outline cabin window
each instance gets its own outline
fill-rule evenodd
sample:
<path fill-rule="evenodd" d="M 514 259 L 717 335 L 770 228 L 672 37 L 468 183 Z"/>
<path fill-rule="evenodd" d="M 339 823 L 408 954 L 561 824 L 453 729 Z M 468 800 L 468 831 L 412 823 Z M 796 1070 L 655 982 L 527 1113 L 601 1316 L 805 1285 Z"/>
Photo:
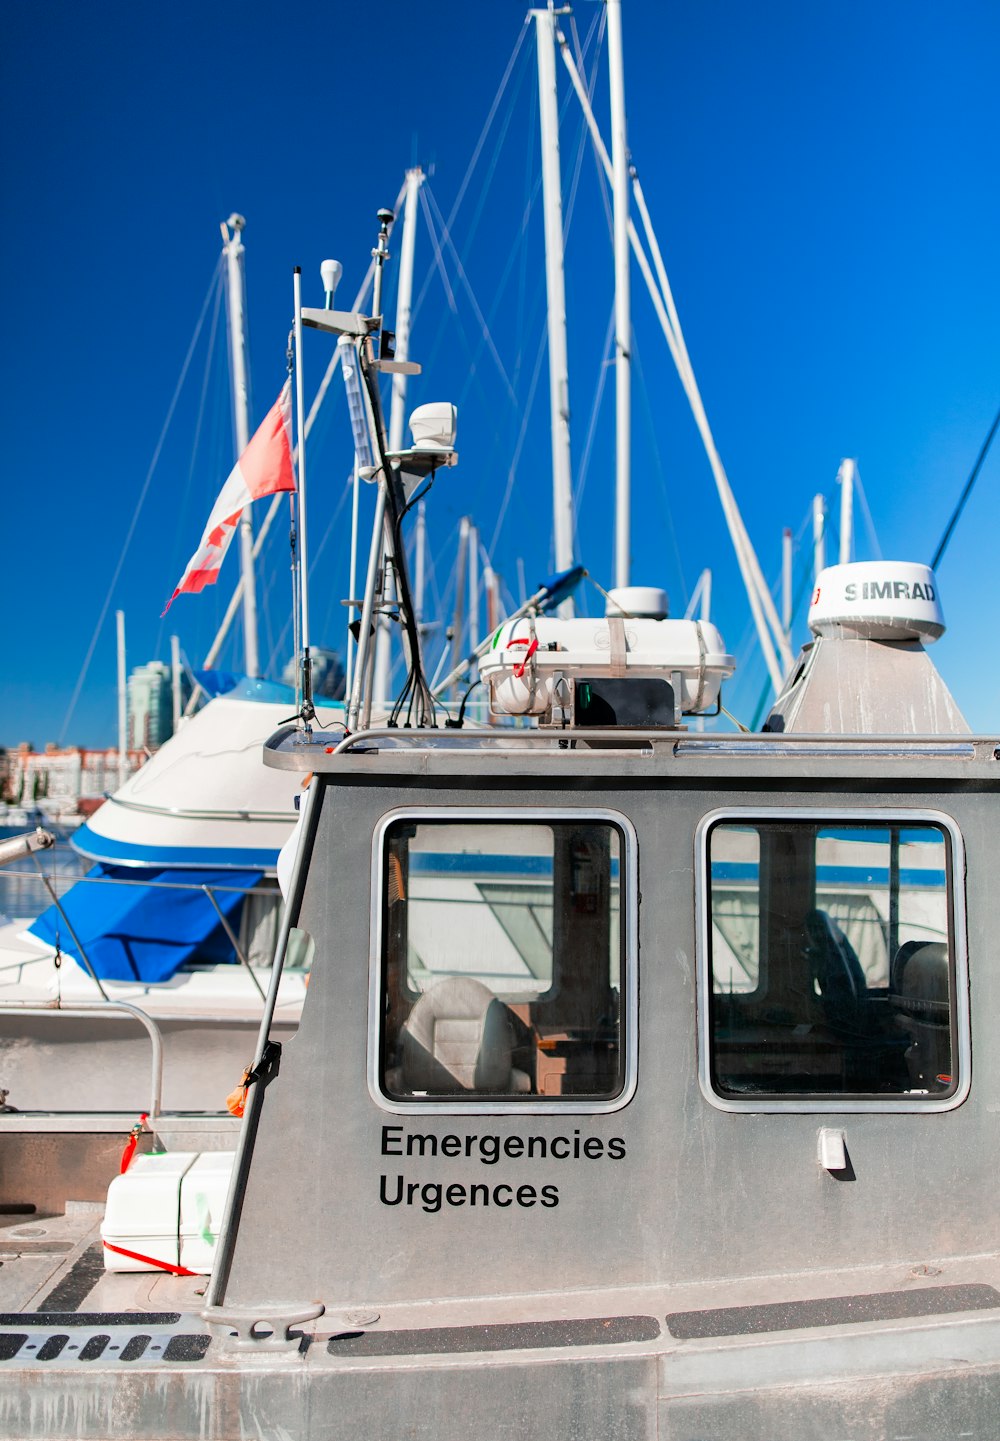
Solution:
<path fill-rule="evenodd" d="M 708 1063 L 711 1092 L 729 1102 L 758 1098 L 927 1104 L 954 1100 L 959 1090 L 960 994 L 953 877 L 955 837 L 945 825 L 898 820 L 872 822 L 772 818 L 712 823 L 707 834 Z"/>
<path fill-rule="evenodd" d="M 607 1103 L 622 1095 L 626 1068 L 622 1001 L 623 943 L 621 916 L 623 836 L 615 824 L 587 819 L 530 821 L 400 819 L 391 822 L 383 832 L 381 878 L 381 1030 L 379 1087 L 386 1098 L 403 1103 L 493 1101 L 537 1105 L 539 1101 Z"/>

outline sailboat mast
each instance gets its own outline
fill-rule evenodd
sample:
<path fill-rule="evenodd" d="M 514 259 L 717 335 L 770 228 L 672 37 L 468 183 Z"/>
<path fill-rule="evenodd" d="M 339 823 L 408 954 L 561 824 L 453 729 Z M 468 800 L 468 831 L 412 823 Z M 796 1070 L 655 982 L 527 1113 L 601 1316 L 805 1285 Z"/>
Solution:
<path fill-rule="evenodd" d="M 426 513 L 425 502 L 421 501 L 417 508 L 415 547 L 415 583 L 414 587 L 415 619 L 419 628 L 423 624 L 426 568 Z"/>
<path fill-rule="evenodd" d="M 838 480 L 841 486 L 840 521 L 839 562 L 845 564 L 850 562 L 853 537 L 853 493 L 855 473 L 855 463 L 852 458 L 842 460 L 838 475 Z"/>
<path fill-rule="evenodd" d="M 241 238 L 245 218 L 235 213 L 222 225 L 227 271 L 227 305 L 230 343 L 229 347 L 236 460 L 242 455 L 250 439 L 249 392 L 249 371 L 246 339 L 244 249 Z M 245 669 L 248 676 L 256 678 L 260 674 L 258 648 L 256 592 L 254 570 L 251 506 L 246 506 L 242 514 L 239 530 L 243 602 Z"/>
<path fill-rule="evenodd" d="M 555 55 L 556 18 L 553 8 L 531 11 L 536 27 L 546 272 L 553 479 L 553 529 L 556 571 L 571 569 L 574 562 L 573 511 L 570 446 L 568 356 L 563 255 L 563 235 Z M 560 616 L 573 617 L 573 600 L 566 599 L 559 607 Z"/>
<path fill-rule="evenodd" d="M 814 559 L 814 575 L 817 580 L 826 565 L 825 552 L 825 542 L 826 510 L 824 498 L 821 494 L 816 494 L 813 501 L 813 537 Z"/>
<path fill-rule="evenodd" d="M 127 694 L 125 628 L 125 618 L 123 610 L 116 610 L 117 691 L 118 747 L 118 784 L 119 788 L 124 784 L 128 774 L 127 765 Z"/>
<path fill-rule="evenodd" d="M 615 586 L 624 587 L 630 583 L 630 370 L 631 332 L 630 309 L 629 170 L 626 129 L 622 35 L 621 0 L 606 0 L 612 141 L 613 199 L 613 230 L 615 286 L 616 422 Z"/>

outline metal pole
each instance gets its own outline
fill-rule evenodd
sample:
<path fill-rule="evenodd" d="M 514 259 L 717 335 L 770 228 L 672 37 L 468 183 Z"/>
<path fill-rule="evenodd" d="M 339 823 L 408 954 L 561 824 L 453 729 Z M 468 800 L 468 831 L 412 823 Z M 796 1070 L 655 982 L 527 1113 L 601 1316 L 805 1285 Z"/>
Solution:
<path fill-rule="evenodd" d="M 268 1041 L 291 929 L 297 924 L 304 894 L 307 872 L 317 829 L 323 786 L 317 777 L 306 793 L 301 835 L 290 879 L 290 888 L 280 926 L 269 986 L 253 1059 L 253 1070 L 260 1066 Z M 207 1307 L 218 1305 L 227 1287 L 234 1245 L 265 1087 L 256 1082 L 250 1087 L 216 1250 L 215 1260 L 205 1300 Z"/>
<path fill-rule="evenodd" d="M 172 715 L 172 730 L 175 735 L 179 729 L 182 716 L 182 698 L 181 694 L 183 673 L 181 664 L 179 636 L 172 634 L 170 638 L 171 650 Z"/>
<path fill-rule="evenodd" d="M 468 539 L 470 527 L 470 518 L 464 515 L 460 521 L 458 549 L 456 569 L 455 606 L 452 625 L 452 659 L 453 671 L 459 664 L 463 651 L 462 639 L 464 624 L 463 610 L 465 597 L 466 567 L 468 556 Z"/>
<path fill-rule="evenodd" d="M 116 615 L 117 649 L 117 698 L 118 720 L 118 786 L 122 786 L 127 778 L 127 695 L 125 633 L 125 619 L 123 610 L 117 610 Z"/>
<path fill-rule="evenodd" d="M 218 903 L 210 886 L 206 884 L 200 888 L 210 902 L 241 964 L 247 971 L 261 999 L 266 1001 L 266 995 L 247 957 L 240 946 L 238 938 L 229 923 L 227 918 Z"/>
<path fill-rule="evenodd" d="M 825 555 L 825 502 L 822 495 L 817 494 L 814 498 L 813 507 L 814 576 L 817 580 L 826 564 Z"/>
<path fill-rule="evenodd" d="M 241 234 L 246 222 L 242 216 L 235 214 L 227 221 L 233 232 L 231 238 L 226 223 L 222 227 L 227 268 L 227 287 L 232 395 L 236 460 L 242 456 L 250 440 L 249 405 L 249 372 L 246 341 L 244 255 Z M 243 604 L 245 668 L 249 677 L 259 677 L 256 593 L 253 554 L 253 533 L 251 509 L 249 505 L 244 508 L 239 527 Z"/>
<path fill-rule="evenodd" d="M 356 599 L 357 569 L 357 553 L 359 518 L 359 495 L 360 479 L 356 454 L 353 469 L 352 516 L 349 585 L 349 597 L 352 602 Z M 353 682 L 353 666 L 355 643 L 351 626 L 356 617 L 357 608 L 352 604 L 348 606 L 346 651 L 345 696 L 351 697 Z"/>
<path fill-rule="evenodd" d="M 622 40 L 621 0 L 607 0 L 607 23 L 612 139 L 615 292 L 616 411 L 615 586 L 628 586 L 630 577 L 630 359 L 631 337 L 630 305 L 629 188 Z"/>
<path fill-rule="evenodd" d="M 346 729 L 353 731 L 357 729 L 365 686 L 365 681 L 371 649 L 370 636 L 380 558 L 384 536 L 385 512 L 385 482 L 379 482 L 378 487 L 369 558 L 365 593 L 363 602 Z"/>
<path fill-rule="evenodd" d="M 162 1035 L 155 1021 L 142 1009 L 128 1002 L 108 999 L 99 1004 L 82 1002 L 67 1006 L 37 1006 L 5 1005 L 1 1008 L 8 1015 L 15 1014 L 19 1017 L 46 1018 L 56 1015 L 73 1019 L 96 1017 L 100 1019 L 106 1018 L 110 1012 L 121 1013 L 139 1023 L 145 1028 L 151 1043 L 151 1089 L 149 1110 L 147 1116 L 152 1129 L 161 1113 L 162 1093 L 163 1049 Z M 75 1111 L 59 1110 L 48 1114 L 65 1115 L 86 1114 Z"/>
<path fill-rule="evenodd" d="M 484 585 L 486 597 L 487 613 L 487 635 L 492 636 L 499 625 L 500 607 L 500 592 L 499 579 L 492 567 L 488 563 L 484 570 Z"/>
<path fill-rule="evenodd" d="M 793 538 L 791 529 L 786 527 L 782 533 L 782 626 L 786 636 L 790 636 L 792 624 L 792 580 Z"/>
<path fill-rule="evenodd" d="M 85 949 L 80 941 L 72 924 L 62 905 L 54 886 L 39 862 L 37 855 L 32 855 L 35 865 L 52 902 L 78 951 L 82 963 L 105 1002 L 110 999 L 87 954 Z"/>
<path fill-rule="evenodd" d="M 293 273 L 294 333 L 297 427 L 298 491 L 298 532 L 300 573 L 302 708 L 305 732 L 311 732 L 310 722 L 313 717 L 308 598 L 307 507 L 306 498 L 306 461 L 304 427 L 305 418 L 301 305 L 301 268 L 296 266 Z"/>
<path fill-rule="evenodd" d="M 684 616 L 685 621 L 692 619 L 700 603 L 699 619 L 704 623 L 710 621 L 712 577 L 711 569 L 706 568 L 701 573 L 689 600 Z"/>
<path fill-rule="evenodd" d="M 395 359 L 408 360 L 412 304 L 412 294 L 419 191 L 426 177 L 418 166 L 406 172 L 406 178 L 395 327 Z M 387 615 L 381 615 L 377 623 L 375 669 L 373 687 L 374 696 L 385 702 L 389 702 L 391 685 L 393 623 Z M 405 374 L 395 373 L 392 377 L 392 391 L 389 430 L 389 451 L 394 452 L 401 450 L 404 438 L 407 378 Z M 395 598 L 395 587 L 391 577 L 387 577 L 383 598 L 386 604 L 391 604 Z"/>
<path fill-rule="evenodd" d="M 400 254 L 397 304 L 395 322 L 395 357 L 399 360 L 408 360 L 411 322 L 413 280 L 419 191 L 425 180 L 424 172 L 419 167 L 407 171 Z M 408 376 L 396 372 L 392 377 L 392 392 L 389 431 L 389 451 L 396 452 L 403 448 L 407 383 Z"/>
<path fill-rule="evenodd" d="M 841 488 L 839 556 L 839 563 L 845 564 L 850 562 L 853 542 L 853 493 L 855 474 L 855 462 L 850 458 L 842 460 L 838 473 L 838 482 Z"/>
<path fill-rule="evenodd" d="M 562 216 L 557 93 L 555 68 L 555 17 L 550 9 L 531 11 L 536 27 L 545 247 L 553 478 L 553 528 L 556 571 L 568 569 L 574 564 L 573 545 L 574 532 L 570 445 L 568 356 L 563 253 L 563 221 Z M 568 619 L 574 615 L 573 601 L 569 598 L 559 605 L 559 614 Z"/>
<path fill-rule="evenodd" d="M 415 576 L 414 597 L 415 619 L 418 627 L 422 624 L 424 605 L 426 562 L 426 504 L 422 500 L 417 507 L 415 546 Z"/>
<path fill-rule="evenodd" d="M 469 650 L 475 650 L 479 642 L 479 556 L 478 552 L 479 540 L 478 528 L 474 524 L 470 524 L 468 538 L 469 549 L 468 566 L 468 578 L 469 582 L 468 599 L 469 629 Z"/>

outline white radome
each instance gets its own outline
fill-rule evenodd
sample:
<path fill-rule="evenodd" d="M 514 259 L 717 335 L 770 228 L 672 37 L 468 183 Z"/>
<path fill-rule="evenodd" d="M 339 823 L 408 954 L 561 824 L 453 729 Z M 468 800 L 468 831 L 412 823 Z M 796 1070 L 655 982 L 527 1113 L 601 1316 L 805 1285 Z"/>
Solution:
<path fill-rule="evenodd" d="M 944 632 L 945 625 L 934 574 L 931 568 L 921 563 L 893 561 L 872 561 L 834 565 L 822 571 L 817 580 L 808 615 L 809 628 L 818 636 L 846 634 L 872 640 L 933 642 Z"/>

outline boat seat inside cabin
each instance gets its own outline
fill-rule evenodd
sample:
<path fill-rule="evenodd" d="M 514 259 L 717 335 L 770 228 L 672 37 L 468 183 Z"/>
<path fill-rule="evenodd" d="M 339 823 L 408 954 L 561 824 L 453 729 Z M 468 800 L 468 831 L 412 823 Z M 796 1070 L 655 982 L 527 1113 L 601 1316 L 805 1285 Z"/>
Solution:
<path fill-rule="evenodd" d="M 400 1064 L 386 1073 L 387 1088 L 394 1094 L 477 1092 L 516 1094 L 531 1092 L 530 1076 L 512 1065 L 514 1042 L 512 1018 L 506 1006 L 481 982 L 471 977 L 449 977 L 439 980 L 419 997 L 402 1027 Z"/>
<path fill-rule="evenodd" d="M 825 910 L 815 908 L 805 918 L 805 955 L 814 982 L 819 992 L 828 1023 L 845 1025 L 856 1022 L 858 1012 L 867 995 L 867 986 L 863 968 L 845 933 Z"/>
<path fill-rule="evenodd" d="M 891 967 L 891 1003 L 899 1025 L 911 1039 L 906 1055 L 906 1062 L 912 1084 L 921 1089 L 936 1090 L 949 1084 L 952 1072 L 951 1009 L 949 997 L 949 962 L 947 945 L 940 942 L 909 941 L 900 946 Z"/>

